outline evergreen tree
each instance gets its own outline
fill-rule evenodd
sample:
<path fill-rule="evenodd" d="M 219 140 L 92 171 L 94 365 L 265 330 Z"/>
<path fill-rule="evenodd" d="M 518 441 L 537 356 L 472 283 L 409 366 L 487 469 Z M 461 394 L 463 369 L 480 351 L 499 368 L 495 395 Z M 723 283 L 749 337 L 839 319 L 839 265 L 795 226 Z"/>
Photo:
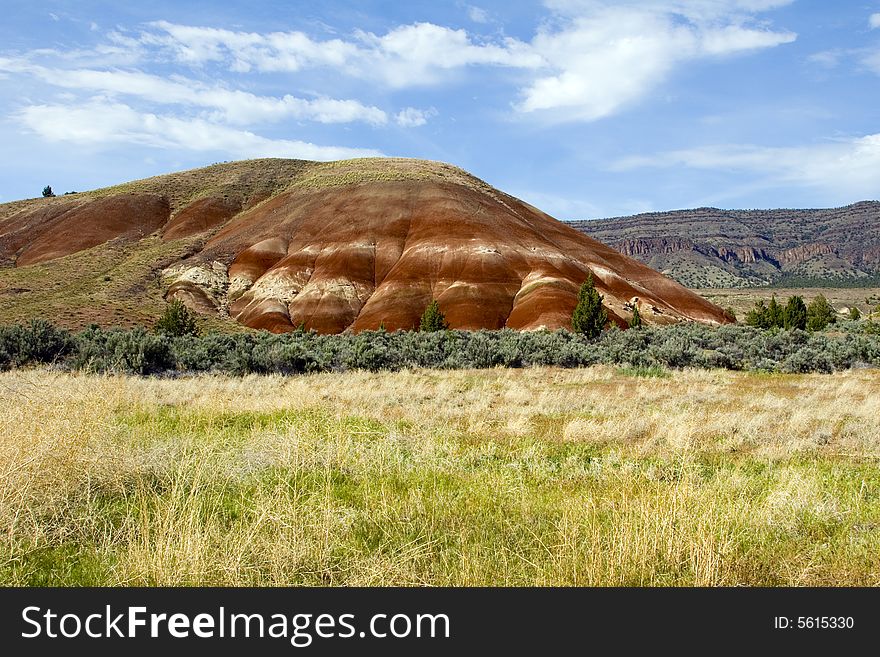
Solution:
<path fill-rule="evenodd" d="M 449 328 L 444 315 L 440 309 L 437 300 L 432 300 L 424 311 L 420 321 L 420 331 L 425 332 L 429 332 L 445 330 Z"/>
<path fill-rule="evenodd" d="M 858 308 L 854 306 L 850 309 L 849 313 L 848 318 L 853 321 L 857 321 L 861 319 L 861 313 Z"/>
<path fill-rule="evenodd" d="M 785 307 L 783 314 L 784 328 L 788 330 L 796 329 L 805 330 L 807 323 L 807 308 L 802 298 L 796 295 L 789 299 Z"/>
<path fill-rule="evenodd" d="M 628 324 L 630 328 L 634 328 L 637 329 L 642 327 L 642 321 L 639 310 L 637 305 L 635 305 L 633 311 L 631 318 L 629 320 Z"/>
<path fill-rule="evenodd" d="M 173 336 L 198 335 L 199 331 L 195 319 L 183 302 L 176 298 L 170 302 L 162 316 L 155 324 L 154 329 L 155 333 L 164 333 Z"/>
<path fill-rule="evenodd" d="M 820 294 L 809 305 L 807 312 L 807 328 L 812 331 L 820 331 L 826 328 L 830 324 L 835 323 L 835 318 L 834 311 L 824 296 Z"/>
<path fill-rule="evenodd" d="M 572 328 L 574 332 L 583 334 L 589 338 L 595 338 L 602 332 L 608 320 L 608 315 L 602 305 L 603 296 L 599 294 L 594 284 L 591 272 L 585 283 L 583 283 L 579 291 L 577 304 L 572 314 Z"/>
<path fill-rule="evenodd" d="M 52 186 L 47 185 L 43 190 L 42 192 L 42 196 L 47 198 L 50 197 L 55 197 L 55 195 L 51 187 Z"/>
<path fill-rule="evenodd" d="M 767 307 L 767 328 L 783 328 L 784 324 L 784 314 L 783 307 L 776 302 L 775 295 L 773 295 L 770 302 Z"/>
<path fill-rule="evenodd" d="M 754 308 L 749 311 L 746 316 L 746 323 L 747 325 L 759 328 L 766 329 L 770 327 L 770 322 L 768 313 L 768 309 L 765 305 L 763 300 L 758 300 L 755 304 Z"/>

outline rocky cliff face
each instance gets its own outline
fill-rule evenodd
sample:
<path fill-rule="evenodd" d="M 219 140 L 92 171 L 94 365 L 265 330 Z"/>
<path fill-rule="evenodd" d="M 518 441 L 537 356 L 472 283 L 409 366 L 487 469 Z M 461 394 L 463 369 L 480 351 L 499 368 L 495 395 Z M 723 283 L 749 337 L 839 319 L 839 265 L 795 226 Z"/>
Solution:
<path fill-rule="evenodd" d="M 758 285 L 786 281 L 807 283 L 873 281 L 880 275 L 880 203 L 872 200 L 841 208 L 809 210 L 727 210 L 708 208 L 660 213 L 652 213 L 603 220 L 570 222 L 572 226 L 669 275 L 690 287 L 722 287 Z"/>
<path fill-rule="evenodd" d="M 376 329 L 382 324 L 389 330 L 415 328 L 427 304 L 436 298 L 452 329 L 528 329 L 568 327 L 580 284 L 592 273 L 612 321 L 624 326 L 636 303 L 648 324 L 691 320 L 719 324 L 730 320 L 722 310 L 661 274 L 454 167 L 445 164 L 408 160 L 379 159 L 326 163 L 267 160 L 222 165 L 67 198 L 41 199 L 0 207 L 0 258 L 12 269 L 61 266 L 67 259 L 90 250 L 124 249 L 143 266 L 146 248 L 164 255 L 154 266 L 155 278 L 126 285 L 129 293 L 179 298 L 198 312 L 254 328 L 283 332 L 302 326 L 324 333 Z"/>

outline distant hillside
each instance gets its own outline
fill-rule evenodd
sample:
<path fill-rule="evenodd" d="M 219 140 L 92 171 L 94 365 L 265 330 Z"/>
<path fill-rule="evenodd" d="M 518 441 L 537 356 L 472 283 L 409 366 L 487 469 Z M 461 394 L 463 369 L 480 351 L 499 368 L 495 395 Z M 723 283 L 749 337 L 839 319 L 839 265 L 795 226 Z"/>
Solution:
<path fill-rule="evenodd" d="M 880 284 L 880 201 L 865 201 L 844 207 L 830 209 L 726 210 L 710 208 L 643 214 L 591 221 L 570 222 L 574 227 L 692 288 L 743 287 L 766 285 L 807 286 L 867 286 Z"/>

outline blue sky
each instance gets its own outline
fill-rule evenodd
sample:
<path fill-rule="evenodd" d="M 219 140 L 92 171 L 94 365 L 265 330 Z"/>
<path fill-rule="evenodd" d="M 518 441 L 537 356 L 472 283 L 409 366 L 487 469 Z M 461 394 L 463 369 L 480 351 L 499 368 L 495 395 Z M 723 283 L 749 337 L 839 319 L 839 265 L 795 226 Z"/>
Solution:
<path fill-rule="evenodd" d="M 49 183 L 57 193 L 87 189 L 225 160 L 268 156 L 325 159 L 378 155 L 425 158 L 451 162 L 565 220 L 709 205 L 730 208 L 835 206 L 880 197 L 880 1 L 760 0 L 595 0 L 396 2 L 327 0 L 323 2 L 26 2 L 6 0 L 0 34 L 0 202 L 35 196 Z"/>

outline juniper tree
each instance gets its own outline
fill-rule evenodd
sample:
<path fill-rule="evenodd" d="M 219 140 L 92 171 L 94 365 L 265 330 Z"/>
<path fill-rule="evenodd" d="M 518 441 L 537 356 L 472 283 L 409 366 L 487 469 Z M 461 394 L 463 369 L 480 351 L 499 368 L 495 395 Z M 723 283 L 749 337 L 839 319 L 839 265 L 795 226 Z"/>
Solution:
<path fill-rule="evenodd" d="M 198 335 L 199 331 L 195 319 L 183 302 L 176 298 L 169 303 L 160 319 L 156 323 L 153 330 L 157 333 L 164 333 L 173 336 L 194 335 Z"/>
<path fill-rule="evenodd" d="M 440 309 L 437 300 L 432 300 L 426 308 L 420 320 L 420 326 L 419 330 L 423 332 L 429 332 L 445 330 L 449 328 L 448 324 L 445 319 L 445 316 Z"/>
<path fill-rule="evenodd" d="M 807 325 L 807 308 L 802 298 L 796 295 L 790 298 L 787 303 L 783 312 L 784 328 L 788 330 L 796 329 L 805 330 Z"/>
<path fill-rule="evenodd" d="M 820 331 L 835 321 L 834 311 L 824 296 L 820 294 L 809 305 L 807 312 L 807 328 L 812 331 Z"/>
<path fill-rule="evenodd" d="M 782 306 L 778 304 L 774 295 L 773 295 L 770 302 L 767 307 L 766 318 L 767 326 L 764 328 L 783 328 L 784 324 L 784 311 Z"/>
<path fill-rule="evenodd" d="M 765 329 L 770 327 L 770 323 L 768 309 L 765 305 L 763 300 L 758 300 L 755 304 L 754 308 L 748 311 L 745 321 L 747 325 L 759 328 Z"/>
<path fill-rule="evenodd" d="M 572 330 L 576 333 L 580 333 L 590 338 L 594 338 L 601 334 L 608 320 L 608 315 L 602 305 L 603 297 L 596 290 L 591 272 L 586 281 L 581 285 L 578 295 L 578 301 L 572 316 Z"/>
<path fill-rule="evenodd" d="M 633 309 L 632 315 L 628 322 L 628 327 L 639 329 L 642 325 L 642 321 L 639 310 L 636 304 Z"/>

